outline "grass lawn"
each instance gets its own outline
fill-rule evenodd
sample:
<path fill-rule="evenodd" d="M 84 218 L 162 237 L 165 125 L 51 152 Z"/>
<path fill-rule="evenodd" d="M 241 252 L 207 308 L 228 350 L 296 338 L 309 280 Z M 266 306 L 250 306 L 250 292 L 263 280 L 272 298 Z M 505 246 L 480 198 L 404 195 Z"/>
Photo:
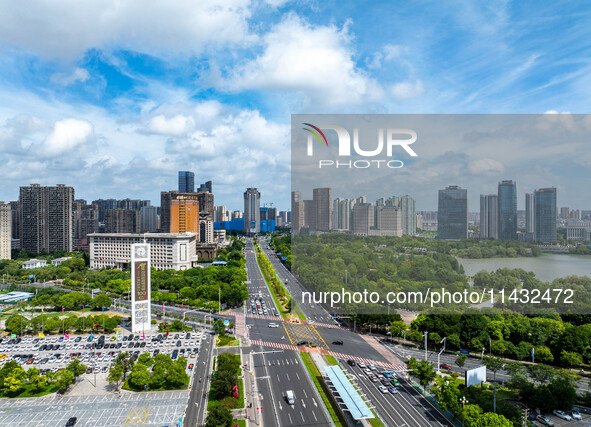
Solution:
<path fill-rule="evenodd" d="M 301 352 L 300 355 L 308 372 L 311 377 L 316 388 L 335 426 L 339 427 L 346 426 L 346 422 L 341 417 L 339 410 L 333 405 L 333 401 L 329 398 L 328 392 L 322 380 L 322 377 L 316 366 L 308 353 Z"/>
<path fill-rule="evenodd" d="M 225 398 L 220 401 L 214 399 L 211 389 L 209 392 L 208 399 L 208 403 L 207 410 L 209 411 L 217 405 L 222 405 L 226 406 L 231 409 L 239 409 L 244 408 L 244 386 L 243 379 L 239 378 L 237 380 L 239 395 L 237 400 L 230 396 Z M 238 376 L 242 375 L 241 369 L 239 365 L 236 374 Z M 236 357 L 240 365 L 241 361 L 240 355 L 238 354 L 233 355 Z M 213 361 L 213 365 L 215 366 L 216 358 L 214 357 Z"/>
<path fill-rule="evenodd" d="M 51 384 L 45 388 L 40 391 L 34 391 L 32 385 L 28 384 L 23 384 L 22 388 L 17 392 L 14 393 L 10 392 L 6 392 L 0 393 L 0 398 L 15 398 L 34 397 L 38 397 L 46 395 L 57 391 L 58 389 L 55 384 Z"/>
<path fill-rule="evenodd" d="M 246 427 L 246 420 L 233 420 L 233 425 L 238 425 L 240 427 Z"/>
<path fill-rule="evenodd" d="M 237 339 L 229 335 L 225 335 L 223 336 L 218 336 L 219 342 L 219 344 L 216 339 L 216 344 L 218 347 L 229 346 L 239 346 L 241 342 Z"/>
<path fill-rule="evenodd" d="M 334 356 L 328 355 L 324 355 L 324 357 L 328 365 L 338 365 L 338 362 Z"/>

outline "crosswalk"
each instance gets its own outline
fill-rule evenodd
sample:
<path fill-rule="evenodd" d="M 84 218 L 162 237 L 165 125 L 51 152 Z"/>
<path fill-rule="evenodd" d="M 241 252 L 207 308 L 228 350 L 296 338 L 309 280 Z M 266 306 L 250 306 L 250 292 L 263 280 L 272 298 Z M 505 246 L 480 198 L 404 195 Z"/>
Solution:
<path fill-rule="evenodd" d="M 255 345 L 269 347 L 286 350 L 324 354 L 332 356 L 338 359 L 349 360 L 353 360 L 357 362 L 362 362 L 366 364 L 372 364 L 380 367 L 397 371 L 402 371 L 407 369 L 406 364 L 394 364 L 351 355 L 318 348 L 310 347 L 298 346 L 290 344 L 263 341 L 259 340 L 253 340 L 251 344 Z"/>
<path fill-rule="evenodd" d="M 236 313 L 235 316 L 235 322 L 236 334 L 237 336 L 246 337 L 245 322 L 245 318 L 244 313 Z"/>
<path fill-rule="evenodd" d="M 344 330 L 349 330 L 349 329 L 341 326 L 329 323 L 315 322 L 311 324 L 305 321 L 301 321 L 298 323 L 305 324 L 310 324 L 311 326 L 328 328 Z M 272 316 L 247 314 L 246 317 L 249 318 L 253 318 L 265 320 L 270 320 L 276 322 L 291 322 L 290 320 Z"/>

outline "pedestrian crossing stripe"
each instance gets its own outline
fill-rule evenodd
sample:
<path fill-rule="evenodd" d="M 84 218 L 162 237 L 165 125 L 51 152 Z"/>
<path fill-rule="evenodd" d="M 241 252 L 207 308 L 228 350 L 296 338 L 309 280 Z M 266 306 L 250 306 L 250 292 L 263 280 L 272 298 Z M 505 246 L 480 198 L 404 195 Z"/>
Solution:
<path fill-rule="evenodd" d="M 310 326 L 319 327 L 330 328 L 335 329 L 348 330 L 350 329 L 340 326 L 328 323 L 315 322 L 310 324 L 310 323 L 304 321 L 296 322 L 291 322 L 290 320 L 272 316 L 247 314 L 246 317 L 248 318 L 252 318 L 266 320 L 270 320 L 278 322 L 284 322 L 300 324 L 309 324 Z"/>
<path fill-rule="evenodd" d="M 357 356 L 349 355 L 337 352 L 315 348 L 294 345 L 281 343 L 269 342 L 258 340 L 252 340 L 252 344 L 255 345 L 270 347 L 281 349 L 301 352 L 316 353 L 330 355 L 336 358 L 346 360 L 353 360 L 357 362 L 362 362 L 366 364 L 370 364 L 395 371 L 400 371 L 408 369 L 405 364 L 397 365 L 381 361 L 374 360 Z"/>

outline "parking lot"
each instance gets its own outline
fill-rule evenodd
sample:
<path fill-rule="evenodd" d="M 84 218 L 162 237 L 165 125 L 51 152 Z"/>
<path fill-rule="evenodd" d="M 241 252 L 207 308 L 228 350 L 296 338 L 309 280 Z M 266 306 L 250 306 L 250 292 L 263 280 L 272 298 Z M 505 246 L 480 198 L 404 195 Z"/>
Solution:
<path fill-rule="evenodd" d="M 70 417 L 77 417 L 76 426 L 121 426 L 132 425 L 155 426 L 176 426 L 183 415 L 188 401 L 189 391 L 133 393 L 103 396 L 55 397 L 46 397 L 30 399 L 0 399 L 0 425 L 5 426 L 34 427 L 51 427 L 64 426 Z"/>
<path fill-rule="evenodd" d="M 70 361 L 76 357 L 88 367 L 86 374 L 101 373 L 107 373 L 112 362 L 121 352 L 131 352 L 136 360 L 141 353 L 149 352 L 153 355 L 160 353 L 169 354 L 174 359 L 183 356 L 188 359 L 187 368 L 196 356 L 200 346 L 202 336 L 201 332 L 183 333 L 176 333 L 172 332 L 167 338 L 165 333 L 140 335 L 134 334 L 105 335 L 95 334 L 92 341 L 89 335 L 64 337 L 50 336 L 43 338 L 27 336 L 20 338 L 13 338 L 6 337 L 0 338 L 0 368 L 9 361 L 14 360 L 26 370 L 31 367 L 38 368 L 43 373 L 49 370 L 56 372 L 65 368 Z"/>

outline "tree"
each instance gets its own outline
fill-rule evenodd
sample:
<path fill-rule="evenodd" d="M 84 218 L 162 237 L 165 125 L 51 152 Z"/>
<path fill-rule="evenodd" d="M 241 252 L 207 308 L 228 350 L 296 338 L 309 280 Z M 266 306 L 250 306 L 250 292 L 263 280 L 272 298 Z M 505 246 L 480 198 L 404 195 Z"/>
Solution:
<path fill-rule="evenodd" d="M 142 389 L 146 386 L 150 384 L 150 378 L 151 380 L 150 374 L 146 366 L 140 363 L 136 363 L 133 367 L 129 377 L 129 384 L 138 390 Z"/>
<path fill-rule="evenodd" d="M 461 355 L 456 358 L 455 363 L 458 367 L 463 368 L 465 364 L 467 357 L 466 355 Z"/>
<path fill-rule="evenodd" d="M 150 387 L 152 390 L 161 388 L 165 384 L 166 380 L 166 373 L 167 369 L 161 364 L 155 364 L 152 371 L 153 373 L 150 384 Z"/>
<path fill-rule="evenodd" d="M 490 412 L 486 412 L 488 413 L 481 414 L 473 425 L 475 427 L 513 427 L 513 423 L 502 415 L 497 414 Z"/>
<path fill-rule="evenodd" d="M 143 353 L 139 355 L 137 362 L 142 364 L 146 366 L 146 367 L 150 367 L 152 366 L 154 362 L 152 357 L 151 357 L 150 353 Z"/>
<path fill-rule="evenodd" d="M 427 386 L 437 375 L 432 364 L 425 360 L 418 362 L 413 356 L 410 359 L 406 361 L 410 374 L 418 379 L 420 384 L 423 386 L 425 392 Z"/>
<path fill-rule="evenodd" d="M 482 413 L 482 410 L 479 405 L 469 404 L 463 407 L 462 412 L 462 420 L 466 426 L 474 426 Z"/>
<path fill-rule="evenodd" d="M 225 406 L 221 405 L 215 405 L 212 410 L 208 412 L 205 427 L 233 427 L 233 417 L 230 409 Z"/>
<path fill-rule="evenodd" d="M 550 363 L 554 361 L 554 357 L 552 353 L 549 348 L 545 346 L 542 346 L 535 349 L 535 360 L 536 362 L 545 363 Z"/>
<path fill-rule="evenodd" d="M 575 352 L 571 352 L 564 350 L 562 350 L 560 358 L 561 364 L 567 367 L 581 366 L 582 362 L 582 358 L 580 354 Z"/>
<path fill-rule="evenodd" d="M 552 381 L 555 375 L 555 371 L 553 367 L 547 365 L 541 364 L 535 365 L 529 365 L 527 369 L 528 369 L 530 376 L 535 380 L 542 384 Z"/>
<path fill-rule="evenodd" d="M 121 364 L 112 364 L 110 367 L 108 376 L 107 377 L 107 381 L 111 384 L 115 384 L 115 387 L 118 391 L 123 372 L 123 368 Z"/>
<path fill-rule="evenodd" d="M 567 379 L 558 375 L 557 377 L 553 379 L 548 388 L 553 397 L 555 409 L 570 410 L 577 400 L 577 393 L 573 384 Z"/>
<path fill-rule="evenodd" d="M 215 399 L 220 400 L 231 395 L 233 385 L 237 382 L 237 377 L 234 373 L 227 371 L 223 371 L 218 370 L 213 377 L 211 384 L 211 390 Z"/>
<path fill-rule="evenodd" d="M 122 370 L 124 378 L 124 382 L 125 381 L 127 372 L 130 372 L 134 364 L 134 360 L 131 354 L 127 352 L 123 352 L 125 353 L 121 353 L 114 359 L 113 364 L 116 365 L 121 365 Z"/>
<path fill-rule="evenodd" d="M 67 389 L 69 386 L 74 380 L 74 375 L 71 370 L 65 369 L 58 372 L 58 376 L 56 382 L 58 389 L 63 390 Z"/>
<path fill-rule="evenodd" d="M 395 321 L 390 325 L 389 330 L 391 333 L 393 337 L 401 335 L 403 331 L 407 329 L 409 327 L 402 321 Z"/>
<path fill-rule="evenodd" d="M 502 369 L 505 363 L 503 359 L 499 357 L 484 357 L 483 362 L 483 363 L 487 368 L 489 370 L 493 372 L 493 381 L 497 380 L 496 379 L 496 372 Z"/>
<path fill-rule="evenodd" d="M 450 381 L 446 378 L 442 377 L 437 377 L 436 382 L 436 386 L 433 390 L 438 399 L 439 406 L 444 410 L 449 410 L 455 414 L 459 414 L 460 408 L 459 400 L 460 398 L 460 392 L 457 383 L 454 381 Z"/>
<path fill-rule="evenodd" d="M 188 376 L 182 364 L 176 361 L 168 368 L 167 374 L 166 381 L 172 385 L 173 387 L 177 387 L 183 384 L 188 380 Z"/>
<path fill-rule="evenodd" d="M 81 363 L 79 359 L 76 357 L 67 365 L 66 369 L 70 370 L 74 375 L 75 379 L 76 378 L 80 375 L 84 374 L 87 368 L 87 366 Z"/>
<path fill-rule="evenodd" d="M 221 319 L 217 319 L 213 324 L 213 328 L 219 335 L 224 336 L 225 334 L 225 328 L 224 321 Z"/>
<path fill-rule="evenodd" d="M 112 302 L 111 298 L 107 295 L 103 294 L 100 294 L 93 298 L 92 303 L 93 308 L 97 309 L 100 308 L 105 307 L 107 308 L 111 306 Z"/>

